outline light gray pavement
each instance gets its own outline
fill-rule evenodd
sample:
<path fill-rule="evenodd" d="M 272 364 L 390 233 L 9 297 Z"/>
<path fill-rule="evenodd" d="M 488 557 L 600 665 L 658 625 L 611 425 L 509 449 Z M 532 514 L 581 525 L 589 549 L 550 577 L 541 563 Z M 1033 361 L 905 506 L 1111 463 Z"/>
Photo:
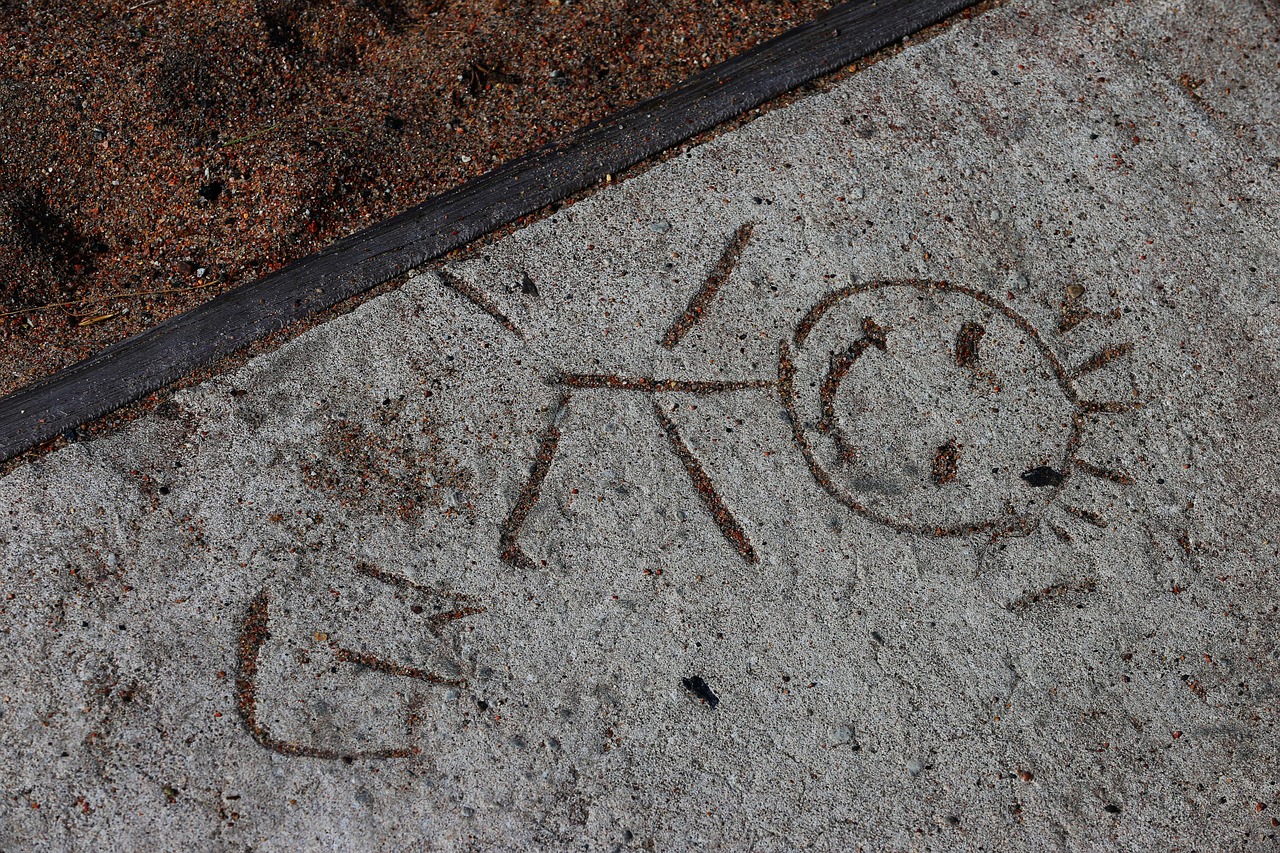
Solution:
<path fill-rule="evenodd" d="M 119 435 L 67 448 L 5 477 L 0 662 L 0 849 L 1000 850 L 1259 851 L 1280 849 L 1278 692 L 1280 259 L 1280 9 L 1262 2 L 1054 3 L 1017 0 L 567 209 L 438 274 L 434 270 L 230 374 L 184 392 Z M 713 293 L 660 345 L 710 277 Z"/>

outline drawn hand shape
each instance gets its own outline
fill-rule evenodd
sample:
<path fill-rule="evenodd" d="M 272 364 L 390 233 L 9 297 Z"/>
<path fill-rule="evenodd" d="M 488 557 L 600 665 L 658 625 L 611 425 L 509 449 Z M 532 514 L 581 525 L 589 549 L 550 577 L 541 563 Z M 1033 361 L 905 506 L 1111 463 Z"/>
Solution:
<path fill-rule="evenodd" d="M 326 759 L 406 757 L 418 753 L 415 730 L 424 717 L 427 693 L 436 689 L 461 687 L 465 683 L 451 659 L 449 635 L 459 619 L 483 612 L 464 596 L 429 587 L 366 564 L 358 564 L 347 580 L 335 580 L 327 589 L 262 589 L 248 607 L 238 642 L 237 707 L 247 729 L 260 744 L 282 754 Z M 372 649 L 390 646 L 408 650 L 414 660 L 395 659 Z M 368 590 L 383 585 L 371 607 Z M 377 624 L 368 627 L 367 610 L 376 612 Z M 428 666 L 431 659 L 440 665 L 440 672 Z"/>

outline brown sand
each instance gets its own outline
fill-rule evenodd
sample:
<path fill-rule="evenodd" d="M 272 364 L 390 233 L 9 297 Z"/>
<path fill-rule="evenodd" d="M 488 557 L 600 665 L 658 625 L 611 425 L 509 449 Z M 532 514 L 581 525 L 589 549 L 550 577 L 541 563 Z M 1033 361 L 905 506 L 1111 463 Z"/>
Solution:
<path fill-rule="evenodd" d="M 526 0 L 454 3 L 415 0 L 240 0 L 212 5 L 201 0 L 163 0 L 68 4 L 47 0 L 0 0 L 0 395 L 273 269 L 629 104 L 658 93 L 688 76 L 823 12 L 831 4 L 801 0 L 691 0 L 677 5 L 635 0 Z"/>

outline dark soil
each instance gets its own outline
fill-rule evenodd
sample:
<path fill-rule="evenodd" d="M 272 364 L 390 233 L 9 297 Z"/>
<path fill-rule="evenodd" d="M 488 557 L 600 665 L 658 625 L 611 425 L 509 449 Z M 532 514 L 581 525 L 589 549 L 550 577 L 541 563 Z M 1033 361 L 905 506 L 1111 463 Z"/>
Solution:
<path fill-rule="evenodd" d="M 823 12 L 831 4 L 804 0 L 690 0 L 676 5 L 640 0 L 527 0 L 451 3 L 440 0 L 150 0 L 69 4 L 58 0 L 0 0 L 0 395 L 245 282 L 596 119 L 667 88 L 688 76 Z"/>

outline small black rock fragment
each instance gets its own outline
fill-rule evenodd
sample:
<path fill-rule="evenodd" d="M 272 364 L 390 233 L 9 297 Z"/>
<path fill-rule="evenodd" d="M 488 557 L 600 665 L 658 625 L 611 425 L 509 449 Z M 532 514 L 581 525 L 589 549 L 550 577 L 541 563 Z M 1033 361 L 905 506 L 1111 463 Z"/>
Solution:
<path fill-rule="evenodd" d="M 1114 804 L 1107 804 L 1104 808 L 1105 811 L 1112 814 L 1118 814 L 1121 812 L 1121 808 Z"/>
<path fill-rule="evenodd" d="M 520 286 L 522 294 L 538 297 L 539 293 L 537 286 L 527 272 L 523 272 Z"/>
<path fill-rule="evenodd" d="M 717 707 L 719 700 L 715 693 L 712 691 L 703 678 L 697 675 L 694 675 L 690 677 L 682 679 L 682 686 L 699 699 L 704 702 L 713 710 Z"/>
<path fill-rule="evenodd" d="M 224 187 L 221 181 L 214 180 L 202 185 L 198 191 L 199 196 L 209 202 L 215 202 L 220 196 L 223 191 Z"/>
<path fill-rule="evenodd" d="M 1021 477 L 1032 487 L 1056 487 L 1062 484 L 1066 478 L 1064 474 L 1048 466 L 1039 466 L 1023 473 Z"/>

